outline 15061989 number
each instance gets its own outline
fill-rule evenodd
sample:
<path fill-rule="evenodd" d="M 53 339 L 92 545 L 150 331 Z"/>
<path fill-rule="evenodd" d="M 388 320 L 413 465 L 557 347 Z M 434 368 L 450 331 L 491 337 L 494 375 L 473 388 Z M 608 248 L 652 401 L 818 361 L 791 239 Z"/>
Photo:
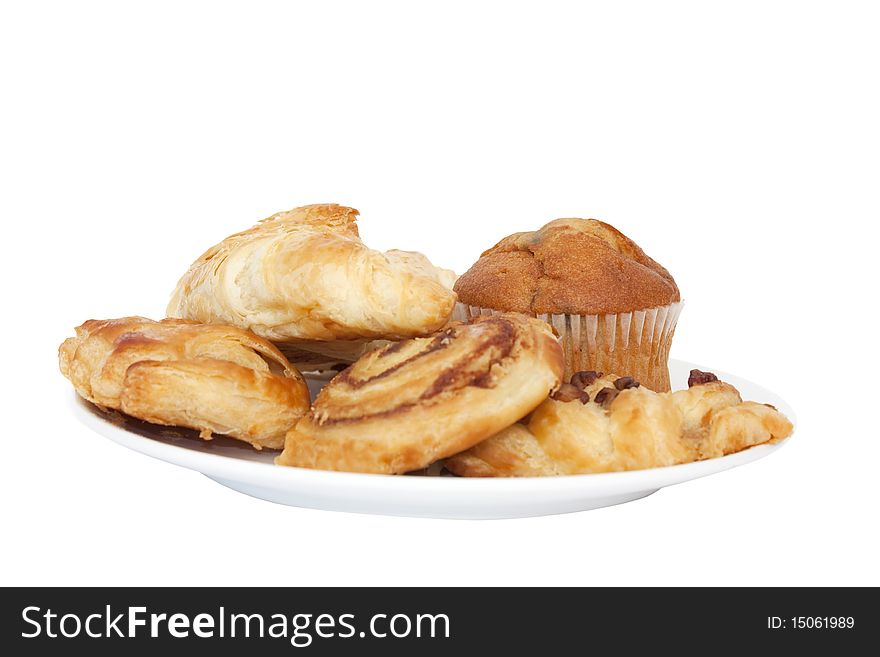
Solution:
<path fill-rule="evenodd" d="M 855 622 L 854 617 L 848 616 L 795 616 L 784 618 L 777 616 L 771 616 L 767 618 L 767 625 L 768 629 L 853 629 Z"/>
<path fill-rule="evenodd" d="M 797 616 L 789 618 L 792 629 L 851 629 L 854 625 L 854 617 L 825 617 Z"/>

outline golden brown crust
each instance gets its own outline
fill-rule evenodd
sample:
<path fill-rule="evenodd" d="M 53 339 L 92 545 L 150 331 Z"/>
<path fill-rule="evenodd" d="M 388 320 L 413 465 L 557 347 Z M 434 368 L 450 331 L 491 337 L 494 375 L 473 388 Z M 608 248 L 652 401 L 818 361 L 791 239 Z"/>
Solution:
<path fill-rule="evenodd" d="M 246 328 L 261 336 L 279 343 L 310 341 L 322 342 L 403 338 L 430 334 L 444 326 L 450 317 L 456 298 L 452 288 L 454 273 L 434 267 L 423 254 L 394 250 L 382 253 L 367 247 L 360 239 L 356 223 L 357 210 L 333 204 L 307 206 L 274 215 L 250 229 L 226 238 L 195 261 L 178 283 L 168 307 L 168 316 L 229 324 Z"/>
<path fill-rule="evenodd" d="M 368 353 L 329 383 L 317 396 L 311 412 L 288 433 L 283 454 L 276 459 L 277 464 L 322 469 L 395 474 L 421 469 L 446 456 L 466 449 L 527 414 L 558 384 L 563 367 L 561 350 L 547 323 L 514 314 L 476 320 L 471 324 L 455 323 L 434 337 L 408 340 Z"/>
<path fill-rule="evenodd" d="M 226 435 L 251 443 L 255 447 L 282 448 L 285 433 L 309 408 L 309 394 L 305 381 L 275 346 L 250 332 L 232 326 L 199 324 L 191 321 L 168 319 L 157 322 L 139 316 L 110 320 L 89 320 L 76 329 L 76 337 L 68 338 L 59 349 L 60 369 L 83 398 L 102 406 L 116 409 L 150 422 L 198 429 L 206 439 L 214 433 Z"/>
<path fill-rule="evenodd" d="M 481 258 L 457 280 L 454 288 L 461 302 L 467 305 L 532 314 L 561 313 L 584 315 L 627 312 L 663 306 L 680 301 L 680 293 L 670 273 L 649 257 L 631 240 L 611 226 L 595 219 L 558 219 L 547 224 L 537 231 L 510 235 L 482 254 Z"/>
<path fill-rule="evenodd" d="M 734 387 L 718 380 L 673 393 L 656 393 L 643 387 L 624 389 L 610 395 L 611 401 L 603 404 L 594 401 L 602 389 L 615 389 L 617 377 L 600 378 L 586 389 L 591 402 L 547 400 L 532 413 L 527 424 L 513 425 L 470 449 L 445 460 L 445 467 L 454 474 L 471 477 L 534 476 L 599 473 L 659 467 L 718 457 L 764 443 L 782 440 L 792 434 L 793 426 L 783 414 L 766 405 L 743 401 Z"/>

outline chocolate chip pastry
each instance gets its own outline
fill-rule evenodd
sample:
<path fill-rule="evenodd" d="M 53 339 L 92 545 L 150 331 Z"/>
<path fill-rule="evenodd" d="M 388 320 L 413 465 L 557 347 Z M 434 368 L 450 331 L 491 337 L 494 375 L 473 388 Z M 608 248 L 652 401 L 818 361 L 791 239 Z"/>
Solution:
<path fill-rule="evenodd" d="M 454 474 L 473 477 L 535 476 L 597 473 L 660 467 L 722 456 L 756 445 L 782 440 L 792 434 L 793 426 L 784 415 L 771 406 L 742 400 L 734 387 L 717 379 L 714 374 L 693 370 L 689 379 L 689 389 L 669 393 L 656 393 L 644 387 L 631 377 L 617 377 L 589 371 L 576 373 L 532 413 L 525 424 L 517 423 L 471 448 L 446 460 L 445 467 Z"/>

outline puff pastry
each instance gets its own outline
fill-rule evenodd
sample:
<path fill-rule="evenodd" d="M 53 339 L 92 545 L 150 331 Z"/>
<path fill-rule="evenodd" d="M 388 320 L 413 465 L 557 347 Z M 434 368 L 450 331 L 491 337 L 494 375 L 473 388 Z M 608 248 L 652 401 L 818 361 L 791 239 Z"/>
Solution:
<path fill-rule="evenodd" d="M 330 204 L 306 206 L 271 216 L 250 229 L 227 238 L 203 254 L 180 279 L 167 309 L 168 316 L 231 324 L 245 328 L 272 341 L 296 347 L 298 342 L 306 351 L 329 354 L 351 362 L 364 353 L 364 342 L 376 339 L 398 339 L 427 335 L 441 329 L 449 320 L 457 297 L 451 289 L 456 275 L 435 267 L 422 254 L 393 250 L 384 253 L 368 248 L 360 239 L 356 223 L 357 209 Z M 330 352 L 320 346 L 326 341 L 352 341 L 332 345 Z"/>
<path fill-rule="evenodd" d="M 545 322 L 513 314 L 478 319 L 471 324 L 454 323 L 434 337 L 405 340 L 367 354 L 332 380 L 318 395 L 311 411 L 287 434 L 284 451 L 275 461 L 281 465 L 334 470 L 394 474 L 418 470 L 442 458 L 468 448 L 528 414 L 559 384 L 563 366 L 561 347 Z"/>
<path fill-rule="evenodd" d="M 184 320 L 167 319 L 157 322 L 139 316 L 110 320 L 89 320 L 76 329 L 76 337 L 68 338 L 59 348 L 60 369 L 82 397 L 98 405 L 120 410 L 132 416 L 158 424 L 180 426 L 199 430 L 203 438 L 208 439 L 214 434 L 222 434 L 248 442 L 256 448 L 282 448 L 285 432 L 309 409 L 309 393 L 304 379 L 271 343 L 245 330 L 229 326 L 200 324 Z"/>
<path fill-rule="evenodd" d="M 780 441 L 792 434 L 792 423 L 781 413 L 767 405 L 743 401 L 735 388 L 709 374 L 693 371 L 689 389 L 668 393 L 657 393 L 640 386 L 629 377 L 599 376 L 594 373 L 579 373 L 533 412 L 526 424 L 515 424 L 471 448 L 446 460 L 445 467 L 455 475 L 477 477 L 566 475 L 631 470 L 665 466 L 717 457 L 763 443 Z"/>

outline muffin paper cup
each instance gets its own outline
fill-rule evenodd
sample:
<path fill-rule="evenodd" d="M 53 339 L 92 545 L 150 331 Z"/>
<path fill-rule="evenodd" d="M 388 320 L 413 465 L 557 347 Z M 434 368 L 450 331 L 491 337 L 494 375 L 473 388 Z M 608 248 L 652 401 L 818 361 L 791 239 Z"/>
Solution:
<path fill-rule="evenodd" d="M 568 380 L 575 371 L 592 370 L 623 376 L 632 376 L 650 389 L 661 392 L 670 390 L 668 358 L 675 327 L 684 302 L 678 302 L 666 306 L 624 313 L 592 315 L 552 314 L 535 314 L 534 316 L 552 325 L 558 334 L 564 351 L 565 367 L 564 380 Z M 453 320 L 466 321 L 482 316 L 502 314 L 502 311 L 463 304 L 458 302 L 453 312 Z"/>

